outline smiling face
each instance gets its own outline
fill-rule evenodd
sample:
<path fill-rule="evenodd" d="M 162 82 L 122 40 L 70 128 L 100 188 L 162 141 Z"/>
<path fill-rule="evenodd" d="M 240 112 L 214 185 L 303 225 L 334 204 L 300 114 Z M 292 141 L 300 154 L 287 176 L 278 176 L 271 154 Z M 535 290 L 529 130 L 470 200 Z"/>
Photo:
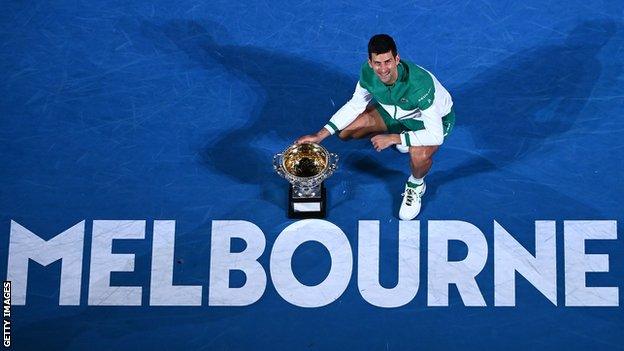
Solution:
<path fill-rule="evenodd" d="M 368 61 L 369 66 L 372 68 L 377 76 L 384 84 L 389 85 L 393 84 L 398 78 L 398 71 L 397 67 L 399 63 L 400 59 L 399 55 L 393 56 L 392 52 L 388 50 L 388 52 L 380 54 L 371 53 L 371 57 Z"/>

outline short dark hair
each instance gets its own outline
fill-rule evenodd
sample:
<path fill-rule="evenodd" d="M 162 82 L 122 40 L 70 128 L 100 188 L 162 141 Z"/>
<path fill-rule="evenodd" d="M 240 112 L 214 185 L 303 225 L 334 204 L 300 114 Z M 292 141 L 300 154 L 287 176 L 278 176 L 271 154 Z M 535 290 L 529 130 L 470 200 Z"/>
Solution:
<path fill-rule="evenodd" d="M 368 55 L 369 59 L 372 59 L 372 53 L 378 54 L 382 54 L 391 51 L 394 58 L 397 54 L 397 48 L 395 42 L 392 37 L 387 34 L 377 34 L 372 36 L 368 44 Z"/>

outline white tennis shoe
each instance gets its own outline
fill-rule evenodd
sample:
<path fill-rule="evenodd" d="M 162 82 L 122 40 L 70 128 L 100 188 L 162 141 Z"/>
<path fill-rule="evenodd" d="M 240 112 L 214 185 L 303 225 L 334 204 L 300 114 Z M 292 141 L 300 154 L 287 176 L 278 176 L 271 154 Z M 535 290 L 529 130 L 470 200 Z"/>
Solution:
<path fill-rule="evenodd" d="M 421 208 L 421 199 L 424 194 L 426 189 L 426 185 L 424 182 L 416 187 L 410 186 L 416 184 L 407 182 L 403 195 L 403 198 L 399 213 L 399 218 L 402 220 L 411 220 L 415 218 L 419 213 Z"/>

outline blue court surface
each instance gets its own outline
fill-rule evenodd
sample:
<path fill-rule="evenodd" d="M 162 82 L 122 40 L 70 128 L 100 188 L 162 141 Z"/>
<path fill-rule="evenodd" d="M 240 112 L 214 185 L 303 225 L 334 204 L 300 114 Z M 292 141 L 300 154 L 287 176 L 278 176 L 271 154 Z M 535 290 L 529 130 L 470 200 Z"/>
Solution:
<path fill-rule="evenodd" d="M 5 1 L 0 19 L 0 270 L 11 282 L 11 316 L 4 316 L 4 337 L 15 350 L 537 350 L 624 350 L 624 251 L 622 227 L 624 219 L 624 1 L 427 1 L 387 3 L 352 1 L 330 2 L 242 1 L 33 1 Z M 451 93 L 457 117 L 455 128 L 435 155 L 420 216 L 410 223 L 397 219 L 402 191 L 409 172 L 409 157 L 390 149 L 377 153 L 367 139 L 344 142 L 333 136 L 322 144 L 340 156 L 337 172 L 326 181 L 329 202 L 326 220 L 299 221 L 286 217 L 287 182 L 274 172 L 271 159 L 302 135 L 317 132 L 353 93 L 371 35 L 386 32 L 396 39 L 400 56 L 430 70 Z"/>

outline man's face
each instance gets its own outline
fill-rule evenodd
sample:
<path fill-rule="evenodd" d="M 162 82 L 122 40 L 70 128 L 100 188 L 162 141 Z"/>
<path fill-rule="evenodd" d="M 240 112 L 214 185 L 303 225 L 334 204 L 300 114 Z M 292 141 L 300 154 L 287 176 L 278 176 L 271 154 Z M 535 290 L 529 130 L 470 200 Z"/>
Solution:
<path fill-rule="evenodd" d="M 400 59 L 398 53 L 397 53 L 396 57 L 393 57 L 392 52 L 388 50 L 388 52 L 380 54 L 372 53 L 371 57 L 368 62 L 370 67 L 372 68 L 380 80 L 385 84 L 393 84 L 397 80 L 398 76 L 398 72 L 397 67 L 399 63 Z"/>

